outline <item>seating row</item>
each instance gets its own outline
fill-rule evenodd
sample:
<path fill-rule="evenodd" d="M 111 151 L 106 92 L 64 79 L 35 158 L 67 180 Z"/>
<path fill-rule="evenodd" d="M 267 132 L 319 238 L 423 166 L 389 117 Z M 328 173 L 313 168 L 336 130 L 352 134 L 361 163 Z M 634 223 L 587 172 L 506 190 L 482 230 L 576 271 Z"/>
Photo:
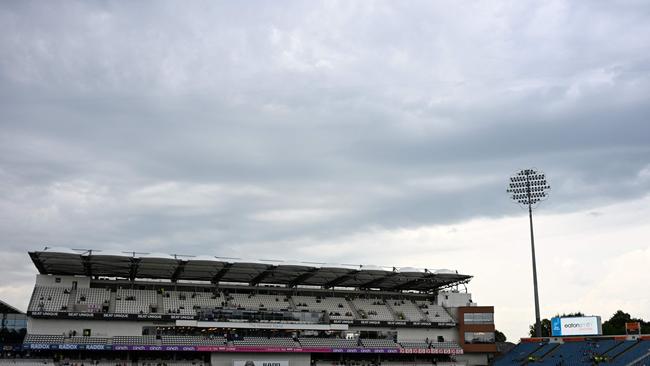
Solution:
<path fill-rule="evenodd" d="M 427 343 L 423 340 L 404 341 L 397 343 L 389 339 L 353 339 L 331 338 L 303 337 L 296 340 L 288 337 L 246 337 L 232 341 L 233 346 L 257 346 L 304 347 L 343 348 L 424 348 L 459 348 L 458 344 L 454 342 Z M 225 338 L 220 336 L 203 337 L 199 336 L 161 336 L 159 340 L 154 336 L 116 336 L 111 338 L 91 337 L 72 337 L 67 339 L 62 336 L 52 335 L 38 335 L 28 334 L 25 339 L 25 343 L 60 344 L 64 343 L 83 344 L 143 345 L 223 345 L 227 343 Z"/>
<path fill-rule="evenodd" d="M 127 289 L 116 289 L 114 303 L 111 307 L 111 289 L 95 288 L 81 288 L 76 290 L 73 302 L 74 306 L 81 309 L 76 311 L 111 311 L 130 314 L 167 313 L 194 315 L 200 310 L 225 308 L 236 309 L 284 311 L 308 311 L 324 313 L 332 320 L 347 320 L 362 319 L 382 321 L 404 320 L 413 321 L 455 322 L 444 308 L 429 301 L 415 301 L 400 299 L 356 298 L 349 300 L 341 297 L 296 295 L 289 298 L 283 295 L 238 293 L 174 291 L 163 291 Z M 56 287 L 35 287 L 31 302 L 29 306 L 29 311 L 74 311 L 67 308 L 70 301 L 70 290 Z"/>
<path fill-rule="evenodd" d="M 622 341 L 610 339 L 589 340 L 560 343 L 538 342 L 523 342 L 518 344 L 509 352 L 494 362 L 494 366 L 517 365 L 523 365 L 531 363 L 542 366 L 547 365 L 592 365 L 600 363 L 614 366 L 619 365 L 623 366 L 632 364 L 641 365 L 644 357 L 650 356 L 650 340 L 628 340 Z"/>

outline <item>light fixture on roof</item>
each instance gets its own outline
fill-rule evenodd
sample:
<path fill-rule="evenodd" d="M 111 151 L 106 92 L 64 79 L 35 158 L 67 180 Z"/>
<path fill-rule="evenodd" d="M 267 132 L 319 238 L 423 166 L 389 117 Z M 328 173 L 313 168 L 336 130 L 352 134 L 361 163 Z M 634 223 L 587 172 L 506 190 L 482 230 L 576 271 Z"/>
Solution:
<path fill-rule="evenodd" d="M 548 197 L 550 188 L 551 188 L 547 181 L 544 173 L 533 169 L 525 169 L 519 171 L 510 177 L 510 182 L 507 191 L 510 195 L 511 199 L 520 205 L 528 208 L 529 216 L 531 246 L 533 275 L 535 310 L 535 335 L 541 338 L 541 327 L 539 303 L 535 253 L 533 223 L 532 216 L 532 208 Z"/>

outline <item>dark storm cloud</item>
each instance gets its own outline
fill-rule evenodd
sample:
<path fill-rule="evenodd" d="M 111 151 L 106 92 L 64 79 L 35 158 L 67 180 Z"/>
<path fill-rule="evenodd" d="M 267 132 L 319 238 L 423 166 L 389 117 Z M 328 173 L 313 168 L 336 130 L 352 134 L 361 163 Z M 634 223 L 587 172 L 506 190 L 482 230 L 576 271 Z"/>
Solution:
<path fill-rule="evenodd" d="M 4 234 L 3 249 L 14 252 L 46 245 L 150 251 L 279 256 L 296 240 L 335 240 L 340 236 L 378 227 L 387 229 L 459 222 L 475 217 L 519 214 L 503 193 L 508 174 L 531 165 L 548 172 L 554 189 L 546 210 L 571 211 L 617 200 L 644 197 L 649 191 L 650 138 L 649 111 L 650 80 L 648 6 L 642 2 L 603 3 L 554 1 L 541 4 L 503 3 L 437 6 L 427 3 L 252 3 L 4 2 L 0 8 L 0 176 L 0 229 Z"/>

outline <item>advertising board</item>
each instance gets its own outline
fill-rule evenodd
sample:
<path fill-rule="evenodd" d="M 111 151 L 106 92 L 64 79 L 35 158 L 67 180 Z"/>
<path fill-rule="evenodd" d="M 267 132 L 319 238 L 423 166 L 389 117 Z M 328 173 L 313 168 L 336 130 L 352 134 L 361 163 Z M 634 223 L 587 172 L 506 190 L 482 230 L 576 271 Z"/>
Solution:
<path fill-rule="evenodd" d="M 289 366 L 289 362 L 285 360 L 277 361 L 279 360 L 268 361 L 270 360 L 236 360 L 233 362 L 233 366 Z"/>
<path fill-rule="evenodd" d="M 552 336 L 579 336 L 598 335 L 602 335 L 602 329 L 601 318 L 598 316 L 588 316 L 584 317 L 555 317 L 551 319 Z"/>
<path fill-rule="evenodd" d="M 172 345 L 120 345 L 116 344 L 112 345 L 90 345 L 66 343 L 62 344 L 32 343 L 26 343 L 21 346 L 25 350 L 92 350 L 135 351 L 181 351 L 186 352 L 190 351 L 203 352 L 222 352 L 245 353 L 351 353 L 364 354 L 368 353 L 377 354 L 396 354 L 400 353 L 411 354 L 463 354 L 463 348 L 429 348 L 423 349 L 379 348 L 340 348 L 318 347 L 288 347 L 266 346 L 228 346 L 224 345 L 200 346 Z"/>
<path fill-rule="evenodd" d="M 625 324 L 626 334 L 641 334 L 641 323 L 639 322 L 626 322 Z"/>

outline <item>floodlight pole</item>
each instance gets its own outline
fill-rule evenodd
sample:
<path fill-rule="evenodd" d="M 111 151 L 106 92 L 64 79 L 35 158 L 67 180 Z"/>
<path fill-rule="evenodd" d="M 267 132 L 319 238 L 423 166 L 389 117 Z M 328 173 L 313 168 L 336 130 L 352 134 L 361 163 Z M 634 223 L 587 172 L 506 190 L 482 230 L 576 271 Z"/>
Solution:
<path fill-rule="evenodd" d="M 533 169 L 525 169 L 518 172 L 510 178 L 510 183 L 507 192 L 511 194 L 511 198 L 523 206 L 528 205 L 530 231 L 531 249 L 533 276 L 535 311 L 535 337 L 542 337 L 542 329 L 541 324 L 537 277 L 536 260 L 532 211 L 532 207 L 548 196 L 547 190 L 551 188 L 547 182 L 544 174 Z"/>
<path fill-rule="evenodd" d="M 538 287 L 536 265 L 536 260 L 534 240 L 534 235 L 532 215 L 532 206 L 529 198 L 528 209 L 529 213 L 530 231 L 531 244 L 532 262 L 533 274 L 534 290 L 535 312 L 536 321 L 535 324 L 535 333 L 536 337 L 541 337 L 541 327 L 540 312 L 538 291 Z M 530 184 L 528 181 L 528 193 L 530 196 Z"/>

